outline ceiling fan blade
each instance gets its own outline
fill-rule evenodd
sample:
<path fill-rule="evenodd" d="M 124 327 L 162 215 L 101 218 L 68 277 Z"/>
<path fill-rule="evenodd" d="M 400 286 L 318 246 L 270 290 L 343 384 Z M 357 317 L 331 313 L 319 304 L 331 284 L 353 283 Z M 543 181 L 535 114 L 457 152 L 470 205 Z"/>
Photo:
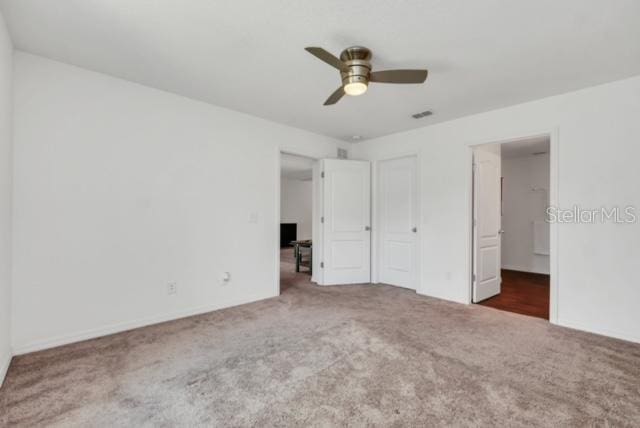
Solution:
<path fill-rule="evenodd" d="M 342 86 L 337 89 L 337 90 L 333 92 L 325 102 L 324 105 L 332 105 L 336 103 L 343 97 L 345 93 L 343 88 Z"/>
<path fill-rule="evenodd" d="M 332 66 L 342 71 L 348 71 L 348 66 L 334 55 L 322 48 L 318 47 L 307 47 L 304 49 L 319 59 Z"/>
<path fill-rule="evenodd" d="M 372 72 L 370 75 L 370 81 L 380 83 L 416 84 L 423 83 L 426 79 L 428 74 L 428 70 L 386 70 L 382 71 Z"/>

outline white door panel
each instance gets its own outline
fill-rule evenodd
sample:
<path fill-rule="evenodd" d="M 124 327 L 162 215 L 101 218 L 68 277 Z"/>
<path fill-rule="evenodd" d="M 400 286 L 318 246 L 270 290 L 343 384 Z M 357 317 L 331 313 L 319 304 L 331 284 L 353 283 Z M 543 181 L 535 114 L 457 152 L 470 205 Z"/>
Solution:
<path fill-rule="evenodd" d="M 496 267 L 497 262 L 498 258 L 498 252 L 494 246 L 489 248 L 482 248 L 478 251 L 480 251 L 479 262 L 480 260 L 479 268 L 479 272 L 477 276 L 479 281 L 483 283 L 498 278 L 499 272 L 497 272 Z"/>
<path fill-rule="evenodd" d="M 385 262 L 387 269 L 408 273 L 410 273 L 413 267 L 412 262 L 412 257 L 413 247 L 412 243 L 399 241 L 387 241 L 382 245 L 385 245 L 384 252 L 386 256 Z"/>
<path fill-rule="evenodd" d="M 358 283 L 370 283 L 370 162 L 348 160 L 328 159 L 322 161 L 324 190 L 323 208 L 324 212 L 323 234 L 324 238 L 323 246 L 324 252 L 322 259 L 323 267 L 323 285 Z"/>
<path fill-rule="evenodd" d="M 329 197 L 332 203 L 330 207 L 333 232 L 353 232 L 357 233 L 362 231 L 363 223 L 363 205 L 364 201 L 362 195 L 365 190 L 364 181 L 361 170 L 357 169 L 344 171 L 338 170 L 331 172 L 332 175 L 328 181 L 330 194 Z"/>
<path fill-rule="evenodd" d="M 501 216 L 500 199 L 501 185 L 500 181 L 501 169 L 500 146 L 497 144 L 478 147 L 474 151 L 474 196 L 473 200 L 474 222 L 474 234 L 473 238 L 474 248 L 474 264 L 473 301 L 478 302 L 501 293 Z"/>
<path fill-rule="evenodd" d="M 337 270 L 344 269 L 353 269 L 360 270 L 365 267 L 364 253 L 365 249 L 361 240 L 334 240 L 331 244 L 331 260 L 329 264 L 332 268 Z"/>
<path fill-rule="evenodd" d="M 408 157 L 379 162 L 378 201 L 380 249 L 379 259 L 379 282 L 408 288 L 416 289 L 417 275 L 417 167 L 416 156 Z"/>

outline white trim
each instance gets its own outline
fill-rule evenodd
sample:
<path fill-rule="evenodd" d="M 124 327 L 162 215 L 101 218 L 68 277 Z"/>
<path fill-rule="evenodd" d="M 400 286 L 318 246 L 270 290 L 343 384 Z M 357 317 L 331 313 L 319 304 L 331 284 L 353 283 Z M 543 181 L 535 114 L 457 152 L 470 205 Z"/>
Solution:
<path fill-rule="evenodd" d="M 373 284 L 379 284 L 379 266 L 380 262 L 379 257 L 379 246 L 381 242 L 380 235 L 380 228 L 378 211 L 379 197 L 379 163 L 389 159 L 381 159 L 379 160 L 371 161 L 371 205 L 370 210 L 371 226 L 372 230 L 371 237 L 370 266 L 371 270 L 370 281 Z"/>
<path fill-rule="evenodd" d="M 280 246 L 281 210 L 281 185 L 282 187 L 281 179 L 281 161 L 283 152 L 279 146 L 276 149 L 276 185 L 275 194 L 276 198 L 275 209 L 275 228 L 274 228 L 276 237 L 275 242 L 275 249 L 276 253 L 275 260 L 275 276 L 274 292 L 276 296 L 280 296 L 280 266 L 281 262 L 280 257 L 281 250 Z"/>
<path fill-rule="evenodd" d="M 2 387 L 12 359 L 12 355 L 10 353 L 4 356 L 3 356 L 1 360 L 0 361 L 0 387 Z"/>
<path fill-rule="evenodd" d="M 550 245 L 549 249 L 550 271 L 550 323 L 559 324 L 559 283 L 560 279 L 559 272 L 559 246 L 558 223 L 550 223 Z M 559 207 L 559 128 L 556 127 L 549 132 L 550 138 L 550 182 L 549 205 Z"/>
<path fill-rule="evenodd" d="M 112 324 L 107 326 L 75 333 L 55 337 L 51 339 L 36 341 L 20 345 L 14 347 L 13 351 L 14 355 L 20 355 L 96 338 L 131 330 L 156 324 L 202 314 L 214 311 L 270 298 L 277 297 L 271 293 L 267 295 L 256 294 L 241 298 L 220 302 L 213 304 L 195 307 L 188 309 L 167 314 L 149 317 L 121 323 Z"/>
<path fill-rule="evenodd" d="M 323 244 L 324 229 L 323 218 L 324 214 L 323 207 L 323 186 L 322 171 L 324 164 L 324 160 L 319 160 L 314 163 L 312 178 L 313 176 L 312 189 L 312 240 L 313 244 L 312 249 L 312 273 L 311 282 L 321 286 L 324 282 L 324 270 L 322 266 Z"/>
<path fill-rule="evenodd" d="M 501 269 L 507 270 L 511 270 L 520 272 L 531 273 L 539 274 L 550 275 L 550 272 L 539 270 L 532 269 L 525 266 L 507 265 L 503 265 L 502 264 Z"/>
<path fill-rule="evenodd" d="M 466 268 L 469 285 L 466 298 L 468 304 L 472 304 L 473 270 L 473 253 L 472 249 L 473 241 L 473 216 L 472 212 L 473 206 L 472 178 L 473 168 L 473 147 L 481 145 L 510 143 L 537 136 L 548 135 L 550 139 L 550 185 L 549 202 L 550 206 L 558 206 L 559 182 L 559 127 L 554 127 L 541 130 L 534 130 L 517 134 L 512 136 L 501 136 L 491 139 L 487 139 L 466 143 L 467 151 L 467 180 L 466 193 L 468 218 L 467 225 L 467 243 L 466 247 L 467 255 L 467 264 Z M 554 324 L 559 324 L 558 304 L 559 282 L 559 241 L 557 224 L 551 223 L 550 228 L 550 316 L 549 321 Z"/>
<path fill-rule="evenodd" d="M 465 298 L 465 304 L 471 304 L 472 302 L 474 277 L 473 268 L 473 251 L 474 241 L 473 237 L 474 231 L 474 209 L 473 200 L 474 178 L 474 172 L 473 145 L 469 144 L 468 143 L 465 164 L 469 167 L 465 168 L 467 176 L 466 179 L 467 184 L 465 197 L 467 201 L 466 213 L 468 214 L 466 235 L 467 237 L 467 242 L 465 247 L 467 264 L 465 267 L 469 285 Z"/>
<path fill-rule="evenodd" d="M 605 337 L 617 339 L 640 344 L 640 334 L 637 330 L 619 331 L 615 331 L 607 329 L 603 329 L 599 328 L 595 329 L 591 326 L 584 326 L 581 322 L 568 321 L 564 319 L 561 322 L 557 323 L 560 327 L 576 330 Z"/>

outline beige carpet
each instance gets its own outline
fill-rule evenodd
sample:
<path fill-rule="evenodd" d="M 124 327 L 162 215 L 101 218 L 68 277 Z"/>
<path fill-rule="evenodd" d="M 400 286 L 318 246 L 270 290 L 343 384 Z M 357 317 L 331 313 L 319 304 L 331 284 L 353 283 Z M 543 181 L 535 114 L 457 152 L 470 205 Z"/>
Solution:
<path fill-rule="evenodd" d="M 541 320 L 478 306 L 465 306 L 423 297 L 399 288 L 367 285 L 320 288 L 308 284 L 308 274 L 292 274 L 293 265 L 285 262 L 284 293 L 277 298 L 15 358 L 0 394 L 0 426 L 122 427 L 173 426 L 571 426 L 640 426 L 640 345 L 555 327 Z"/>

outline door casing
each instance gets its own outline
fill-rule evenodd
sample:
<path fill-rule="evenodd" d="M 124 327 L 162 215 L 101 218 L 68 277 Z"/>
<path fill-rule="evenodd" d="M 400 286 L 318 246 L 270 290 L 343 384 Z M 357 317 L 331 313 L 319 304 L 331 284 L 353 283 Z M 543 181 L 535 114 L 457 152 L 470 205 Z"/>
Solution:
<path fill-rule="evenodd" d="M 473 151 L 474 147 L 486 144 L 509 143 L 540 136 L 548 136 L 550 140 L 550 178 L 549 201 L 550 206 L 559 206 L 559 161 L 560 129 L 556 127 L 544 129 L 534 129 L 526 132 L 498 137 L 487 140 L 471 141 L 466 143 L 467 151 L 467 175 L 466 179 L 467 185 L 466 197 L 468 218 L 467 225 L 467 252 L 466 256 L 467 264 L 466 268 L 468 284 L 466 300 L 468 304 L 472 304 L 473 288 Z M 555 222 L 550 227 L 550 316 L 549 321 L 558 325 L 558 307 L 560 280 L 559 257 L 559 244 L 558 226 Z"/>

